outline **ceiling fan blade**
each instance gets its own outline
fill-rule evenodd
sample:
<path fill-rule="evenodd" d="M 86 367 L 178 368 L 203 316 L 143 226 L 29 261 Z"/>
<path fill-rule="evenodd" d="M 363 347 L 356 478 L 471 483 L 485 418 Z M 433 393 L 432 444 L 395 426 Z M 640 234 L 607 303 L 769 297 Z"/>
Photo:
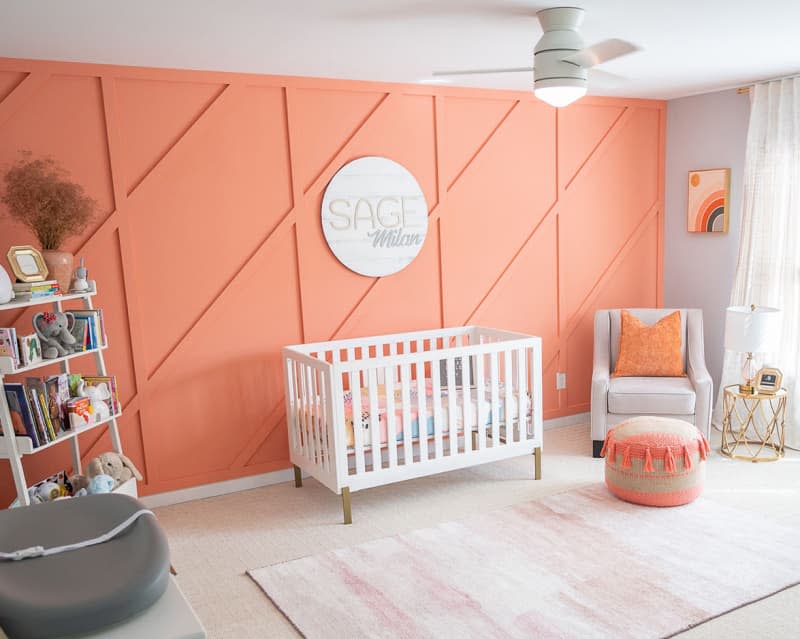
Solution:
<path fill-rule="evenodd" d="M 338 5 L 347 3 L 332 3 L 336 17 L 341 19 L 370 21 L 389 20 L 448 19 L 464 17 L 486 19 L 528 19 L 533 20 L 539 7 L 531 4 L 530 0 L 505 0 L 501 3 L 488 3 L 484 0 L 439 0 L 435 3 L 428 0 L 410 0 L 396 1 L 392 3 L 349 3 L 362 6 L 356 9 L 339 8 Z"/>
<path fill-rule="evenodd" d="M 610 86 L 608 87 L 622 85 L 628 78 L 617 74 L 611 73 L 601 69 L 594 68 L 588 73 L 591 80 L 598 80 L 605 85 Z"/>
<path fill-rule="evenodd" d="M 584 68 L 589 68 L 607 61 L 641 50 L 638 47 L 621 39 L 609 39 L 585 48 L 563 58 L 564 61 L 572 63 Z"/>
<path fill-rule="evenodd" d="M 437 71 L 432 72 L 432 76 L 447 76 L 462 75 L 485 74 L 504 73 L 527 72 L 533 72 L 533 67 L 522 67 L 520 68 L 503 68 L 472 70 Z"/>

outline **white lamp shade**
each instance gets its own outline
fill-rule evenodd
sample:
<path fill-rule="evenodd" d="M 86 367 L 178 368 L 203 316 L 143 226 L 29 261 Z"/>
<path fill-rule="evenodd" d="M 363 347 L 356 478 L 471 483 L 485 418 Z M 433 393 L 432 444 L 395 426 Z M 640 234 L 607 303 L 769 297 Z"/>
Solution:
<path fill-rule="evenodd" d="M 726 309 L 725 339 L 724 343 L 725 349 L 741 352 L 772 352 L 778 350 L 781 326 L 781 312 L 778 308 L 764 307 L 756 307 L 754 311 L 748 306 L 733 306 Z"/>

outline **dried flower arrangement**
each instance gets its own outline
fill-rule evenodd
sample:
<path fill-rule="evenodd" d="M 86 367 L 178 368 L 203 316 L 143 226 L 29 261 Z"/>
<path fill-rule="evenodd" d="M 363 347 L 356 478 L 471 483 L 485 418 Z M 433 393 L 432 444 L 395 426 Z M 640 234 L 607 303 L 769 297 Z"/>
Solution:
<path fill-rule="evenodd" d="M 66 238 L 82 232 L 96 213 L 98 203 L 85 193 L 83 187 L 68 180 L 69 174 L 50 157 L 34 159 L 29 151 L 24 151 L 20 160 L 9 168 L 4 177 L 5 190 L 0 199 L 7 206 L 10 216 L 33 230 L 43 250 L 58 250 Z"/>

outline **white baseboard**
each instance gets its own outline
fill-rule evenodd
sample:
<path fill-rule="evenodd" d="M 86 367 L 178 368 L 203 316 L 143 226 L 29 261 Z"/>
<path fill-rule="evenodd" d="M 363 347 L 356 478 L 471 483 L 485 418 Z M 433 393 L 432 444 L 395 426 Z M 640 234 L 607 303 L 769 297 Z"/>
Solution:
<path fill-rule="evenodd" d="M 573 425 L 587 423 L 590 421 L 590 412 L 584 412 L 543 421 L 543 430 L 548 430 Z"/>
<path fill-rule="evenodd" d="M 152 508 L 212 497 L 290 481 L 294 479 L 293 470 L 291 468 L 203 485 L 145 496 L 139 498 L 148 508 Z"/>
<path fill-rule="evenodd" d="M 206 484 L 189 488 L 155 494 L 138 498 L 146 507 L 152 508 L 212 497 L 256 488 L 269 485 L 293 481 L 294 477 L 293 470 L 291 468 L 230 480 Z M 587 412 L 543 421 L 544 430 L 585 423 L 589 420 L 589 413 Z"/>

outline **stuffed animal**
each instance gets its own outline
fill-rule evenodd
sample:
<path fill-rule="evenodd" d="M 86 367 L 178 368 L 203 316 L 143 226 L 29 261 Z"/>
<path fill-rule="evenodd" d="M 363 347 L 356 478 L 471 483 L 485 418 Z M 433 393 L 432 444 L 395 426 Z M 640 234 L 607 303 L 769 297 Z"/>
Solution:
<path fill-rule="evenodd" d="M 55 482 L 51 481 L 45 481 L 29 489 L 29 496 L 32 503 L 42 503 L 52 501 L 65 494 L 62 490 L 61 486 Z"/>
<path fill-rule="evenodd" d="M 131 461 L 124 455 L 114 452 L 106 452 L 91 460 L 87 466 L 87 475 L 91 481 L 93 477 L 103 474 L 109 475 L 114 481 L 116 487 L 133 477 L 140 481 L 143 479 L 141 473 Z"/>
<path fill-rule="evenodd" d="M 82 379 L 78 384 L 78 396 L 89 397 L 91 404 L 95 422 L 108 419 L 111 415 L 111 409 L 105 400 L 109 400 L 112 396 L 107 384 L 103 382 L 95 386 L 86 386 Z"/>
<path fill-rule="evenodd" d="M 107 474 L 101 473 L 92 477 L 89 483 L 88 490 L 88 494 L 95 494 L 110 493 L 115 487 L 115 482 L 113 478 Z"/>
<path fill-rule="evenodd" d="M 39 312 L 33 316 L 33 327 L 40 340 L 42 348 L 42 358 L 51 359 L 71 354 L 76 341 L 70 331 L 75 321 L 74 314 L 67 312 Z"/>
<path fill-rule="evenodd" d="M 85 493 L 89 486 L 89 479 L 86 475 L 80 474 L 75 474 L 70 476 L 68 481 L 73 497 L 83 489 Z"/>

